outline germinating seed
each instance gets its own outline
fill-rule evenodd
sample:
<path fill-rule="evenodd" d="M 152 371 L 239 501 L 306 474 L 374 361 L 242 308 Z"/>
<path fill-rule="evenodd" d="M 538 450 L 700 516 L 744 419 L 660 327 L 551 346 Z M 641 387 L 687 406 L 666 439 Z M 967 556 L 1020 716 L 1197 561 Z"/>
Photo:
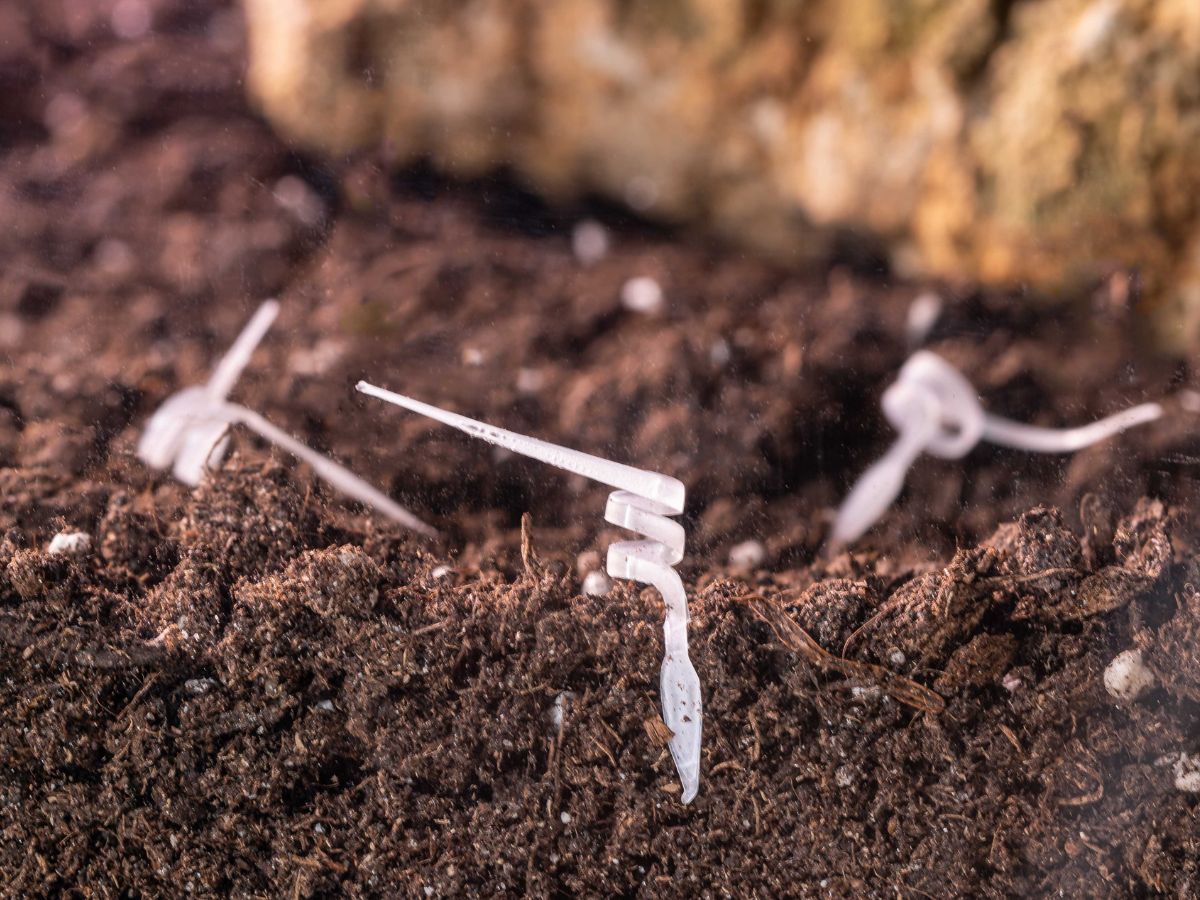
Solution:
<path fill-rule="evenodd" d="M 340 465 L 318 453 L 276 427 L 253 411 L 225 400 L 278 313 L 280 304 L 270 299 L 262 304 L 226 354 L 219 361 L 206 385 L 185 388 L 168 398 L 149 420 L 138 443 L 137 454 L 146 464 L 159 469 L 170 468 L 176 479 L 193 486 L 198 485 L 208 471 L 223 459 L 229 443 L 228 432 L 232 425 L 241 424 L 282 449 L 308 463 L 318 475 L 349 496 L 379 510 L 402 525 L 429 536 L 436 536 L 436 531 L 382 493 Z"/>
<path fill-rule="evenodd" d="M 360 381 L 358 391 L 429 417 L 506 450 L 535 459 L 617 489 L 608 498 L 605 514 L 606 521 L 645 536 L 645 540 L 619 541 L 608 547 L 607 570 L 609 575 L 656 586 L 667 608 L 664 624 L 664 658 L 659 677 L 663 719 L 673 735 L 668 744 L 681 781 L 683 803 L 689 803 L 698 792 L 702 722 L 702 706 L 699 679 L 688 655 L 688 615 L 686 590 L 674 566 L 682 559 L 686 535 L 682 526 L 668 517 L 683 513 L 686 489 L 680 481 L 662 474 L 622 464 L 501 429 Z"/>
<path fill-rule="evenodd" d="M 1066 429 L 1053 429 L 1027 425 L 985 413 L 970 382 L 949 363 L 931 352 L 921 351 L 908 358 L 897 379 L 882 396 L 883 413 L 900 435 L 886 454 L 860 477 L 838 510 L 830 540 L 835 547 L 855 541 L 880 518 L 899 495 L 909 468 L 923 452 L 946 459 L 962 458 L 981 441 L 1039 453 L 1071 453 L 1132 427 L 1152 421 L 1162 416 L 1162 407 L 1155 403 L 1142 404 L 1084 426 Z"/>

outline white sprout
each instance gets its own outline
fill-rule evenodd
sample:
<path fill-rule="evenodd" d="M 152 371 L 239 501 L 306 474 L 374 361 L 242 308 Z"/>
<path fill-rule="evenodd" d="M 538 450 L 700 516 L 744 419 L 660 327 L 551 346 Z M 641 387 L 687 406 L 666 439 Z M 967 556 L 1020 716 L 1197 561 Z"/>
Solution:
<path fill-rule="evenodd" d="M 689 658 L 687 630 L 688 615 L 686 591 L 680 577 L 673 567 L 682 559 L 685 540 L 684 528 L 668 517 L 683 513 L 686 487 L 675 478 L 608 460 L 488 425 L 360 381 L 356 387 L 360 392 L 422 414 L 495 445 L 618 489 L 609 496 L 604 517 L 610 523 L 643 535 L 648 539 L 616 542 L 608 548 L 606 568 L 610 576 L 653 585 L 662 596 L 666 610 L 664 625 L 664 659 L 659 677 L 663 720 L 673 734 L 668 745 L 682 784 L 682 803 L 689 803 L 698 793 L 702 723 L 702 708 L 699 678 Z"/>
<path fill-rule="evenodd" d="M 1071 453 L 1133 427 L 1159 418 L 1163 411 L 1158 403 L 1145 403 L 1081 427 L 1056 429 L 1028 425 L 985 413 L 970 382 L 948 362 L 928 351 L 918 351 L 904 364 L 898 378 L 883 395 L 882 406 L 888 420 L 900 434 L 886 454 L 863 474 L 839 508 L 830 538 L 835 546 L 855 541 L 880 518 L 900 493 L 908 470 L 922 452 L 949 459 L 962 458 L 982 440 L 1032 452 L 1051 453 Z"/>
<path fill-rule="evenodd" d="M 310 465 L 316 473 L 342 492 L 365 504 L 376 508 L 402 525 L 429 536 L 436 536 L 436 531 L 382 493 L 343 467 L 300 442 L 249 409 L 227 401 L 227 397 L 278 313 L 279 303 L 271 299 L 262 304 L 226 354 L 221 358 L 207 384 L 185 388 L 168 398 L 147 423 L 137 448 L 138 456 L 147 464 L 158 469 L 170 469 L 176 479 L 191 486 L 199 485 L 208 470 L 219 464 L 228 449 L 230 426 L 241 424 Z"/>

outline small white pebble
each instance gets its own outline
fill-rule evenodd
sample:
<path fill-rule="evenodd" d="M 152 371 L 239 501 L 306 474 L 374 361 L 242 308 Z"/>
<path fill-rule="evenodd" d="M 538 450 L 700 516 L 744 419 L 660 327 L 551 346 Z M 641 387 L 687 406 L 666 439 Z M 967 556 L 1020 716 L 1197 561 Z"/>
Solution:
<path fill-rule="evenodd" d="M 1017 691 L 1022 686 L 1023 682 L 1020 676 L 1011 671 L 1006 673 L 1002 680 L 1002 686 L 1011 693 Z"/>
<path fill-rule="evenodd" d="M 922 344 L 929 335 L 941 314 L 943 303 L 942 298 L 929 290 L 921 293 L 913 300 L 908 309 L 906 323 L 906 337 L 910 347 Z"/>
<path fill-rule="evenodd" d="M 564 811 L 560 815 L 560 821 L 564 824 L 569 824 L 572 819 L 571 815 L 568 812 Z"/>
<path fill-rule="evenodd" d="M 61 532 L 52 539 L 47 548 L 47 554 L 52 556 L 81 554 L 87 552 L 91 544 L 90 536 L 86 533 L 80 532 Z"/>
<path fill-rule="evenodd" d="M 193 696 L 200 696 L 209 692 L 212 688 L 216 686 L 217 682 L 212 679 L 206 678 L 190 679 L 184 682 L 184 689 Z"/>
<path fill-rule="evenodd" d="M 563 720 L 565 704 L 574 698 L 575 694 L 569 691 L 559 692 L 553 703 L 550 716 L 552 724 L 555 730 L 561 727 Z"/>
<path fill-rule="evenodd" d="M 430 571 L 430 577 L 434 579 L 442 579 L 451 573 L 451 568 L 446 565 L 439 565 Z"/>
<path fill-rule="evenodd" d="M 1175 760 L 1173 765 L 1175 778 L 1174 782 L 1177 789 L 1184 792 L 1193 793 L 1200 793 L 1200 755 L 1180 752 Z"/>
<path fill-rule="evenodd" d="M 750 539 L 737 544 L 730 549 L 728 559 L 731 567 L 743 569 L 751 569 L 762 565 L 766 557 L 766 550 L 763 544 L 758 540 Z"/>
<path fill-rule="evenodd" d="M 850 766 L 840 766 L 835 773 L 835 779 L 838 786 L 845 788 L 849 787 L 855 782 L 854 772 Z"/>
<path fill-rule="evenodd" d="M 297 374 L 311 376 L 321 375 L 329 371 L 344 354 L 345 346 L 342 342 L 331 339 L 322 339 L 310 348 L 296 348 L 288 355 L 288 367 Z"/>
<path fill-rule="evenodd" d="M 906 657 L 904 653 L 897 649 L 898 650 L 893 650 L 889 656 L 889 660 L 893 666 L 897 666 L 898 667 L 904 665 L 906 661 Z"/>
<path fill-rule="evenodd" d="M 309 227 L 318 227 L 326 216 L 325 205 L 317 193 L 300 177 L 293 175 L 285 175 L 274 184 L 273 196 L 278 205 L 302 224 Z"/>
<path fill-rule="evenodd" d="M 330 712 L 334 710 L 333 702 L 327 699 L 318 702 L 315 706 L 322 711 Z"/>
<path fill-rule="evenodd" d="M 314 832 L 318 834 L 325 834 L 325 829 L 323 825 L 319 822 L 314 825 Z"/>
<path fill-rule="evenodd" d="M 1136 700 L 1154 686 L 1155 680 L 1153 673 L 1145 666 L 1141 650 L 1131 649 L 1118 654 L 1104 671 L 1103 678 L 1105 688 L 1112 697 L 1120 701 L 1129 702 Z"/>
<path fill-rule="evenodd" d="M 612 581 L 606 573 L 600 570 L 595 570 L 588 573 L 583 580 L 582 589 L 583 594 L 589 596 L 598 597 L 606 595 L 612 589 Z"/>
<path fill-rule="evenodd" d="M 608 253 L 610 244 L 608 231 L 603 225 L 593 220 L 585 220 L 578 223 L 572 231 L 572 248 L 577 261 L 586 266 L 592 265 L 603 259 Z"/>
<path fill-rule="evenodd" d="M 628 280 L 621 289 L 621 304 L 628 310 L 643 314 L 653 314 L 658 312 L 663 308 L 664 298 L 662 288 L 655 279 L 644 276 L 640 276 Z"/>
<path fill-rule="evenodd" d="M 429 897 L 433 896 L 434 892 L 434 888 L 429 885 L 424 885 L 423 890 L 425 896 Z"/>
<path fill-rule="evenodd" d="M 518 392 L 526 395 L 538 393 L 543 387 L 545 383 L 545 375 L 538 369 L 522 367 L 518 371 L 516 381 L 516 387 Z"/>
<path fill-rule="evenodd" d="M 484 362 L 484 355 L 482 351 L 474 347 L 464 347 L 461 351 L 461 360 L 464 365 L 476 367 L 481 366 Z"/>

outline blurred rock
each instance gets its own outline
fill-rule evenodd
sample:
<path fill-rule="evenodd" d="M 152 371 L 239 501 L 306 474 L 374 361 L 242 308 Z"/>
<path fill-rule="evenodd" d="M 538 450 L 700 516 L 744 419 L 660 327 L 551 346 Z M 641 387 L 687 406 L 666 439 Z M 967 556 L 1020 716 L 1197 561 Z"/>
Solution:
<path fill-rule="evenodd" d="M 852 0 L 626 3 L 609 0 L 466 0 L 453 4 L 368 0 L 248 0 L 252 90 L 278 128 L 296 140 L 334 153 L 383 142 L 398 164 L 427 154 L 452 173 L 471 174 L 510 163 L 552 197 L 600 190 L 656 217 L 697 222 L 790 261 L 827 252 L 835 229 L 851 228 L 884 237 L 898 271 L 1032 283 L 1047 292 L 1095 283 L 1118 268 L 1138 268 L 1145 288 L 1142 302 L 1161 333 L 1180 346 L 1200 334 L 1200 8 L 1196 0 Z"/>

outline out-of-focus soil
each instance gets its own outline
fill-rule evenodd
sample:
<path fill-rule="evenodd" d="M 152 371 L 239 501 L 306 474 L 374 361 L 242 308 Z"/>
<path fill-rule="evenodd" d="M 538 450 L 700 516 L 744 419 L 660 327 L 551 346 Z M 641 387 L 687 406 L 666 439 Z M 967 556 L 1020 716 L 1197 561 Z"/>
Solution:
<path fill-rule="evenodd" d="M 1200 826 L 1183 754 L 1200 752 L 1200 571 L 1195 555 L 1200 436 L 1196 369 L 1136 357 L 1128 280 L 1117 279 L 1076 303 L 1050 308 L 960 285 L 899 285 L 851 254 L 818 272 L 787 273 L 596 208 L 613 241 L 606 257 L 585 266 L 570 249 L 577 211 L 547 211 L 509 182 L 447 184 L 423 171 L 387 178 L 381 154 L 320 165 L 289 152 L 243 104 L 241 24 L 235 9 L 180 0 L 30 3 L 0 6 L 0 881 L 7 896 L 859 895 L 1195 895 L 1200 889 Z M 686 581 L 692 606 L 691 653 L 705 690 L 702 792 L 686 807 L 656 724 L 662 612 L 658 594 L 621 581 L 604 597 L 582 596 L 580 583 L 620 532 L 602 523 L 605 492 L 353 393 L 360 377 L 506 427 L 671 474 L 688 484 Z M 1072 425 L 1146 399 L 1167 398 L 1164 420 L 1066 458 L 980 447 L 962 461 L 919 460 L 898 505 L 849 555 L 821 553 L 832 510 L 853 480 L 892 440 L 877 401 L 910 349 L 905 318 L 914 295 L 934 288 L 946 309 L 922 343 L 962 367 L 989 409 L 1037 424 Z M 234 455 L 194 492 L 141 465 L 132 452 L 145 419 L 176 389 L 201 382 L 258 303 L 273 294 L 284 308 L 233 397 L 361 473 L 444 531 L 440 542 L 417 538 L 333 494 L 306 469 L 239 430 Z M 1101 675 L 1118 651 L 1139 647 L 1156 682 L 1140 700 L 1117 704 Z M 656 277 L 666 300 L 655 315 L 625 309 L 620 288 L 633 276 Z M 60 530 L 90 535 L 83 553 L 50 555 L 46 545 Z M 522 559 L 520 517 L 528 511 L 535 558 Z M 742 547 L 760 541 L 762 562 L 749 567 Z"/>

